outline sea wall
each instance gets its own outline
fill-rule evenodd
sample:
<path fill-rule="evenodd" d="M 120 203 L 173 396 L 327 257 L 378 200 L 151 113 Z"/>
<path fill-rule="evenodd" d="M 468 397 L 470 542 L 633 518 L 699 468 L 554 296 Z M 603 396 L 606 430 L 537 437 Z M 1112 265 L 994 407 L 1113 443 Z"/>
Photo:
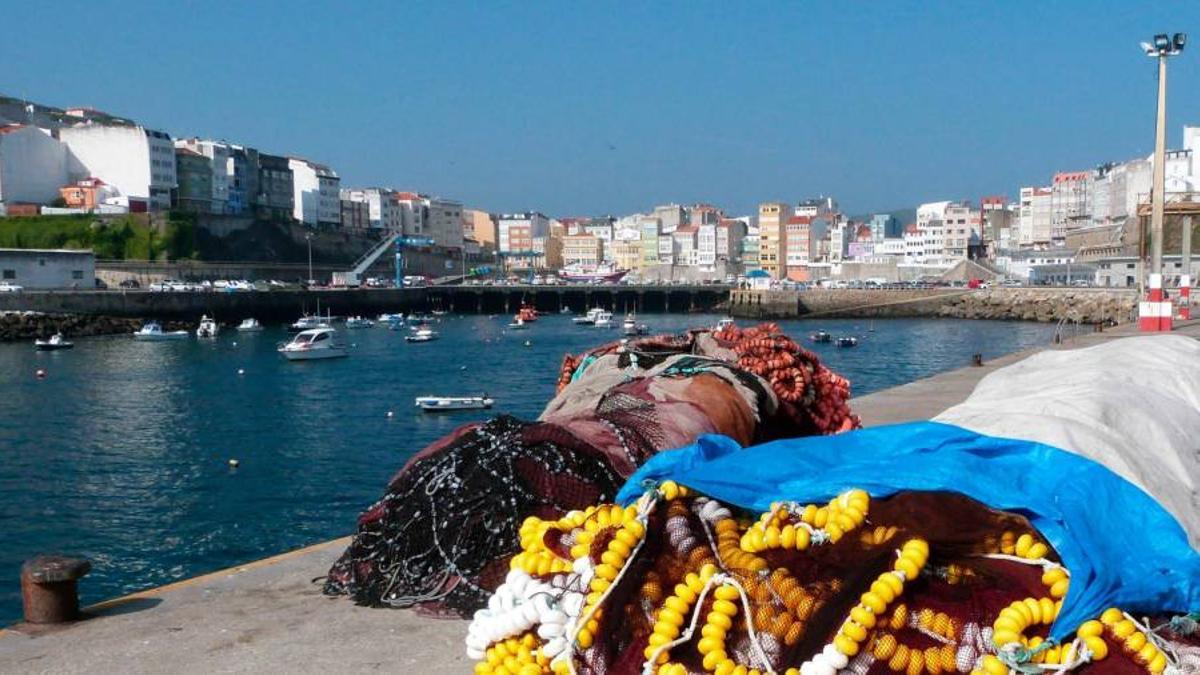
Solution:
<path fill-rule="evenodd" d="M 770 291 L 734 290 L 730 297 L 730 313 L 736 317 L 759 319 L 783 319 L 809 317 L 885 318 L 923 317 L 941 317 L 1052 322 L 1064 319 L 1081 323 L 1128 322 L 1135 316 L 1137 296 L 1134 290 L 1043 288 L 998 288 L 979 290 L 955 289 L 890 290 L 870 290 L 830 289 L 799 291 Z"/>
<path fill-rule="evenodd" d="M 1137 295 L 1136 290 L 1005 288 L 984 290 L 955 298 L 940 307 L 938 316 L 957 318 L 1015 320 L 1049 322 L 1065 320 L 1083 323 L 1128 323 L 1136 317 Z"/>
<path fill-rule="evenodd" d="M 29 312 L 0 312 L 0 342 L 17 341 L 27 341 L 47 337 L 60 332 L 69 338 L 84 336 L 127 334 L 139 329 L 142 322 L 138 319 L 124 317 L 44 314 Z M 182 322 L 169 322 L 165 327 L 169 330 L 190 329 L 193 325 Z"/>

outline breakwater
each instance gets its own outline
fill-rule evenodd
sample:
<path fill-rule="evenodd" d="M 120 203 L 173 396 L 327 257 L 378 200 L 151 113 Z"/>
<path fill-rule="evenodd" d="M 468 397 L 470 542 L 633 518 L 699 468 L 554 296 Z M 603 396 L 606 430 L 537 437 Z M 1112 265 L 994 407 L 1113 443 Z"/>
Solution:
<path fill-rule="evenodd" d="M 736 317 L 763 319 L 815 318 L 906 318 L 937 317 L 1054 322 L 1064 319 L 1081 323 L 1124 323 L 1130 321 L 1136 309 L 1137 295 L 1133 289 L 1006 288 L 975 290 L 942 289 L 887 290 L 842 290 L 772 291 L 734 290 L 730 297 L 730 313 Z"/>
<path fill-rule="evenodd" d="M 128 334 L 138 329 L 142 322 L 137 318 L 68 314 L 45 314 L 30 312 L 0 312 L 0 342 L 17 341 L 24 341 L 47 338 L 56 333 L 74 337 L 122 334 Z M 191 323 L 179 322 L 168 322 L 164 327 L 168 330 L 188 329 L 193 327 Z"/>

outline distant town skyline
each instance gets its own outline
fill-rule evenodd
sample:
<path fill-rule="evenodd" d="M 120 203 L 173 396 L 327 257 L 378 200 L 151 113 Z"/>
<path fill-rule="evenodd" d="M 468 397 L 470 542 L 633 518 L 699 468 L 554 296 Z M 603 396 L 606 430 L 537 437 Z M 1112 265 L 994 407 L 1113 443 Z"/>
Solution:
<path fill-rule="evenodd" d="M 667 202 L 713 202 L 733 214 L 752 214 L 759 202 L 833 195 L 847 213 L 894 211 L 928 201 L 1004 194 L 1013 200 L 1020 185 L 1045 185 L 1053 174 L 1151 153 L 1155 70 L 1136 45 L 1157 32 L 1196 32 L 1200 10 L 1187 4 L 1130 7 L 1121 3 L 894 4 L 843 8 L 773 4 L 733 7 L 707 3 L 613 6 L 492 4 L 477 9 L 456 3 L 404 8 L 316 5 L 282 13 L 282 5 L 198 6 L 130 2 L 109 6 L 129 20 L 121 31 L 97 31 L 86 22 L 62 21 L 63 7 L 22 6 L 9 11 L 12 25 L 55 26 L 57 40 L 37 31 L 14 31 L 0 46 L 0 57 L 14 68 L 5 77 L 4 93 L 52 106 L 92 106 L 176 135 L 223 138 L 277 153 L 299 155 L 337 167 L 344 185 L 384 185 L 442 195 L 494 212 L 536 210 L 555 215 L 636 212 Z M 1169 143 L 1177 147 L 1181 125 L 1200 121 L 1200 47 L 1192 47 L 1170 63 Z M 105 3 L 91 2 L 79 10 L 104 13 Z"/>

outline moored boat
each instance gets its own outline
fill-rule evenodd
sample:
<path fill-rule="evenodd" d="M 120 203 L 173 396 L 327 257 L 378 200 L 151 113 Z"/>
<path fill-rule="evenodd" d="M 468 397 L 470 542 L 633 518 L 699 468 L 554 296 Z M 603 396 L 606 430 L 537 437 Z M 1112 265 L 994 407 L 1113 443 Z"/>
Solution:
<path fill-rule="evenodd" d="M 822 329 L 810 334 L 810 340 L 816 343 L 828 343 L 832 341 L 832 335 Z"/>
<path fill-rule="evenodd" d="M 513 322 L 509 323 L 507 327 L 511 330 L 524 330 L 529 328 L 525 320 L 518 314 Z"/>
<path fill-rule="evenodd" d="M 370 328 L 375 325 L 373 321 L 367 318 L 360 316 L 354 316 L 346 319 L 345 324 L 347 329 L 355 329 Z"/>
<path fill-rule="evenodd" d="M 854 347 L 858 345 L 858 338 L 851 336 L 844 336 L 837 338 L 836 343 L 837 347 Z"/>
<path fill-rule="evenodd" d="M 647 324 L 639 324 L 633 314 L 629 314 L 624 319 L 622 327 L 624 335 L 631 336 L 646 335 L 649 331 Z"/>
<path fill-rule="evenodd" d="M 235 328 L 239 332 L 259 332 L 263 330 L 263 326 L 254 318 L 246 318 Z"/>
<path fill-rule="evenodd" d="M 199 338 L 216 338 L 219 332 L 219 327 L 215 320 L 207 315 L 203 315 L 196 330 L 196 336 Z"/>
<path fill-rule="evenodd" d="M 467 397 L 423 396 L 415 398 L 415 405 L 427 412 L 437 412 L 463 410 L 490 409 L 495 401 L 485 394 L 481 396 Z"/>
<path fill-rule="evenodd" d="M 70 349 L 75 345 L 71 342 L 67 341 L 61 333 L 56 333 L 48 339 L 44 340 L 40 339 L 35 340 L 34 345 L 36 350 L 43 351 L 50 351 Z"/>
<path fill-rule="evenodd" d="M 324 327 L 327 328 L 330 326 L 328 318 L 317 315 L 304 315 L 289 326 L 289 332 L 300 332 Z"/>
<path fill-rule="evenodd" d="M 615 324 L 612 318 L 612 313 L 604 310 L 599 311 L 597 314 L 593 325 L 597 328 L 612 328 Z"/>
<path fill-rule="evenodd" d="M 597 315 L 605 310 L 598 308 L 592 308 L 586 312 L 586 314 L 581 316 L 577 316 L 572 319 L 572 322 L 577 325 L 594 325 Z"/>
<path fill-rule="evenodd" d="M 348 352 L 345 346 L 339 339 L 335 329 L 326 326 L 301 331 L 288 342 L 280 345 L 277 350 L 282 355 L 290 361 L 328 359 L 348 356 Z"/>
<path fill-rule="evenodd" d="M 183 330 L 171 331 L 164 331 L 159 323 L 155 321 L 149 321 L 138 330 L 133 333 L 134 339 L 140 341 L 160 341 L 183 340 L 188 338 L 188 332 Z"/>
<path fill-rule="evenodd" d="M 735 320 L 730 317 L 724 317 L 718 321 L 718 323 L 715 330 L 722 331 L 732 327 L 736 326 Z"/>
<path fill-rule="evenodd" d="M 427 342 L 436 340 L 440 337 L 438 333 L 427 326 L 423 326 L 419 328 L 412 334 L 405 336 L 405 341 L 414 343 L 421 342 Z"/>

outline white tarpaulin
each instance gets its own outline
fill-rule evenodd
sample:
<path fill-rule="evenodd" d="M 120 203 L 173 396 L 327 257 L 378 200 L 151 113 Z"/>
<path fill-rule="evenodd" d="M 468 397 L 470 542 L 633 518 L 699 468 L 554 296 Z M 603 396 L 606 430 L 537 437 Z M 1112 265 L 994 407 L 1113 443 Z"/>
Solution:
<path fill-rule="evenodd" d="M 1083 349 L 1042 352 L 985 376 L 966 401 L 939 414 L 934 421 L 957 425 L 982 434 L 1038 442 L 1080 454 L 1101 463 L 1150 494 L 1178 519 L 1187 531 L 1193 547 L 1200 548 L 1200 341 L 1177 335 L 1160 335 L 1120 339 Z M 1096 516 L 1103 519 L 1106 505 L 1096 504 Z"/>

